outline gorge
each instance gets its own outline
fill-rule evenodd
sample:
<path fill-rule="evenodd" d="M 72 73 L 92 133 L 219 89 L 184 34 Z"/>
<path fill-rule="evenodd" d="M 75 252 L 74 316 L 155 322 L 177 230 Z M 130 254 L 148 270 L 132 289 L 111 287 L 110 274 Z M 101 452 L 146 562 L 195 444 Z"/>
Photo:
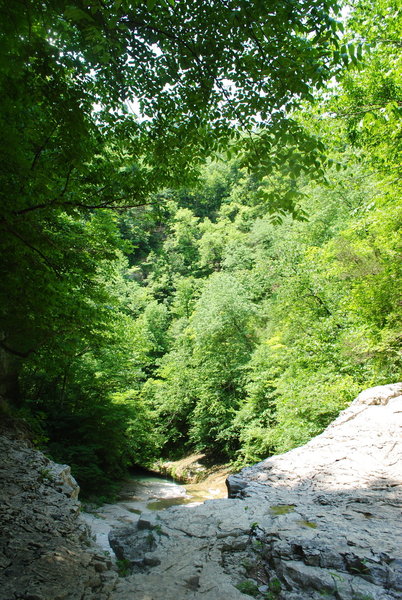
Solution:
<path fill-rule="evenodd" d="M 402 12 L 399 0 L 73 0 L 0 0 L 0 122 L 2 135 L 0 173 L 0 600 L 222 600 L 254 597 L 258 600 L 397 600 L 402 597 L 401 552 L 401 403 L 402 381 L 401 241 L 402 211 Z M 144 488 L 142 493 L 128 478 L 134 469 L 153 469 L 155 464 L 187 460 L 202 453 L 212 465 L 231 465 L 223 499 L 212 484 L 208 495 L 187 491 L 174 498 Z"/>

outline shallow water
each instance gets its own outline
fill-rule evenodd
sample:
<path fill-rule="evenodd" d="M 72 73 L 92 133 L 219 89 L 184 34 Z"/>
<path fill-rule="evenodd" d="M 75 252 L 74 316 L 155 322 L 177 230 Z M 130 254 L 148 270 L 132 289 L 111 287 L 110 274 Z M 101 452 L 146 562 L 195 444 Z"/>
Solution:
<path fill-rule="evenodd" d="M 94 538 L 104 551 L 114 555 L 108 541 L 108 534 L 111 528 L 119 527 L 137 522 L 140 514 L 168 508 L 172 506 L 183 505 L 183 507 L 190 507 L 201 503 L 208 499 L 214 499 L 226 496 L 222 489 L 208 487 L 208 484 L 182 485 L 168 479 L 151 474 L 138 474 L 125 481 L 119 493 L 119 499 L 116 503 L 103 505 L 89 512 L 82 512 L 82 517 L 90 527 Z"/>

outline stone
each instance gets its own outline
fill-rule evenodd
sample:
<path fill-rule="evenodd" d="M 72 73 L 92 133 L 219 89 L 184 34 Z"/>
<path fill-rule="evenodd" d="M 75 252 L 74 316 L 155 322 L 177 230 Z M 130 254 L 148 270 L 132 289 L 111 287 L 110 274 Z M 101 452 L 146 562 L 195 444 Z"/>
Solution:
<path fill-rule="evenodd" d="M 80 519 L 80 505 L 77 500 L 79 489 L 68 466 L 55 464 L 37 450 L 31 447 L 28 441 L 21 439 L 13 439 L 9 434 L 0 435 L 0 600 L 83 600 L 101 600 L 110 600 L 118 576 L 111 568 L 110 560 L 99 554 L 99 549 L 93 546 L 86 526 Z M 108 573 L 112 574 L 108 580 L 102 578 Z"/>
<path fill-rule="evenodd" d="M 249 598 L 247 590 L 261 600 L 268 592 L 278 600 L 321 600 L 326 597 L 342 600 L 400 600 L 402 579 L 402 533 L 400 515 L 402 504 L 402 383 L 367 389 L 321 434 L 302 447 L 282 455 L 269 458 L 230 477 L 227 482 L 230 498 L 208 502 L 194 508 L 174 507 L 159 513 L 151 523 L 147 517 L 142 525 L 114 530 L 110 543 L 129 559 L 135 549 L 137 560 L 131 573 L 117 587 L 114 600 L 128 600 L 135 595 L 136 600 L 219 600 Z M 153 532 L 153 548 L 145 550 L 143 540 Z"/>
<path fill-rule="evenodd" d="M 141 515 L 136 523 L 112 529 L 108 537 L 117 557 L 129 565 L 129 575 L 118 578 L 111 561 L 91 544 L 86 526 L 80 520 L 76 485 L 67 466 L 54 464 L 23 441 L 0 436 L 0 600 L 216 600 L 247 600 L 251 594 L 260 600 L 270 596 L 276 600 L 321 600 L 325 597 L 341 600 L 399 600 L 402 596 L 402 529 L 400 516 L 402 505 L 402 383 L 367 389 L 320 435 L 301 447 L 279 456 L 273 456 L 230 477 L 227 483 L 230 497 L 222 500 L 212 500 L 195 507 L 175 507 L 150 515 Z"/>
<path fill-rule="evenodd" d="M 237 475 L 232 475 L 227 478 L 226 483 L 228 491 L 228 497 L 240 497 L 247 486 L 247 482 L 242 479 Z"/>
<path fill-rule="evenodd" d="M 154 528 L 157 523 L 156 522 L 156 518 L 152 515 L 148 515 L 144 516 L 140 516 L 137 526 L 138 526 L 138 529 L 145 529 L 149 530 Z"/>

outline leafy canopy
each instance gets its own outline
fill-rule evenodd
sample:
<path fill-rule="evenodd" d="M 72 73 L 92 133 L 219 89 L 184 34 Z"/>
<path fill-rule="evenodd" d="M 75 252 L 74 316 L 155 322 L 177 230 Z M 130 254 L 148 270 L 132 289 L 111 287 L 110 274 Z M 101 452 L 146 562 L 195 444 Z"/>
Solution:
<path fill-rule="evenodd" d="M 93 215 L 95 209 L 125 208 L 148 203 L 152 191 L 192 176 L 196 162 L 233 141 L 244 147 L 244 164 L 268 170 L 287 162 L 304 164 L 306 170 L 317 172 L 322 146 L 290 118 L 288 113 L 327 81 L 335 67 L 333 48 L 337 46 L 338 25 L 333 16 L 338 10 L 336 1 L 194 1 L 183 2 L 118 0 L 98 1 L 27 0 L 24 4 L 0 0 L 2 17 L 0 75 L 2 145 L 0 151 L 0 224 L 3 292 L 0 328 L 3 348 L 23 356 L 39 347 L 55 330 L 80 331 L 108 304 L 97 284 L 99 263 L 112 259 L 119 244 L 112 219 Z M 295 209 L 292 190 L 283 200 L 287 210 Z M 14 292 L 24 280 L 27 294 L 19 296 Z M 138 107 L 138 116 L 128 109 L 131 103 Z"/>

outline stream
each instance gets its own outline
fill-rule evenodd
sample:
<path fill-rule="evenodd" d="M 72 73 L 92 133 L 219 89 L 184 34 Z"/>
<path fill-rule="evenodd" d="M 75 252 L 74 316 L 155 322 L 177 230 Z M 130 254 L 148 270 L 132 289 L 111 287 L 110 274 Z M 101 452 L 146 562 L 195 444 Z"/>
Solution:
<path fill-rule="evenodd" d="M 107 504 L 91 509 L 87 508 L 80 514 L 90 528 L 94 539 L 99 546 L 106 552 L 114 554 L 109 544 L 108 533 L 113 528 L 135 523 L 138 519 L 140 514 L 163 510 L 171 506 L 181 505 L 188 508 L 202 503 L 206 500 L 226 497 L 226 489 L 218 484 L 214 485 L 207 481 L 201 483 L 184 485 L 156 475 L 142 473 L 138 475 L 133 475 L 123 483 L 117 503 Z"/>

